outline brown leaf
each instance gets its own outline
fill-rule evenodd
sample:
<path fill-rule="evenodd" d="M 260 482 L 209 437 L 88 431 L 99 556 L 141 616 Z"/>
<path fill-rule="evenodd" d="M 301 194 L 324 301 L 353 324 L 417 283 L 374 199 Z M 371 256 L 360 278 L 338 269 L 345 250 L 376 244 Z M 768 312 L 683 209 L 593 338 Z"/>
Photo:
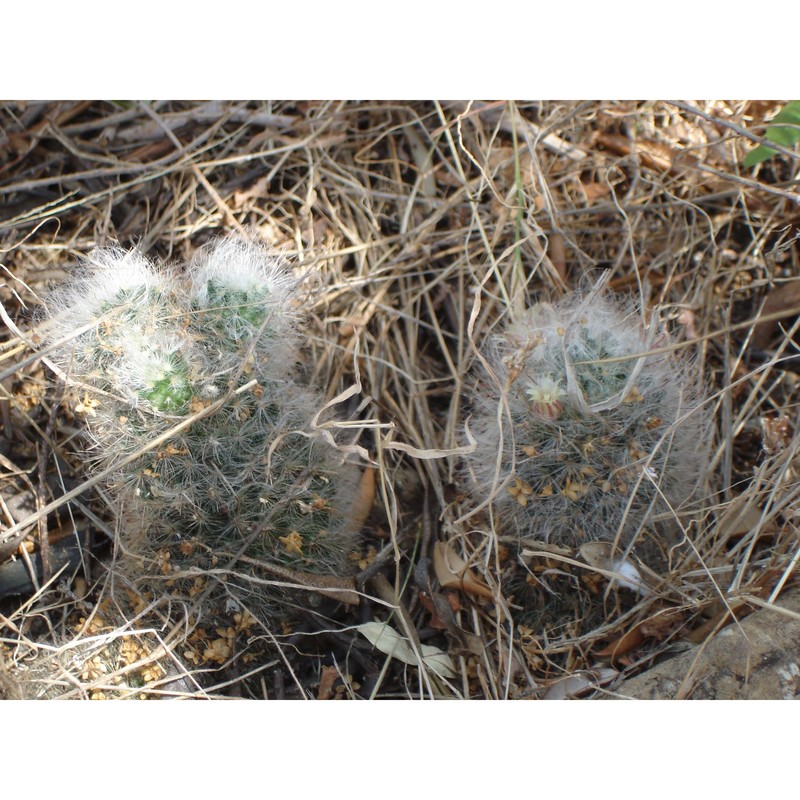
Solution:
<path fill-rule="evenodd" d="M 433 564 L 437 579 L 442 587 L 458 589 L 488 599 L 493 599 L 494 595 L 490 588 L 480 581 L 474 573 L 450 545 L 444 542 L 437 542 L 434 547 L 433 556 Z"/>
<path fill-rule="evenodd" d="M 270 175 L 268 174 L 251 183 L 245 190 L 238 190 L 234 192 L 231 204 L 234 210 L 240 210 L 246 203 L 252 199 L 260 198 L 268 196 L 269 191 Z"/>
<path fill-rule="evenodd" d="M 643 643 L 646 640 L 638 624 L 630 630 L 609 644 L 604 648 L 593 655 L 598 658 L 608 658 L 613 662 L 625 655 Z"/>
<path fill-rule="evenodd" d="M 354 500 L 351 512 L 351 522 L 354 530 L 358 530 L 363 526 L 367 519 L 372 508 L 376 487 L 375 471 L 372 467 L 367 467 L 362 474 L 355 500 Z"/>
<path fill-rule="evenodd" d="M 640 629 L 642 634 L 645 638 L 659 642 L 663 641 L 676 631 L 685 621 L 686 617 L 685 612 L 678 608 L 667 607 L 657 611 L 651 616 L 644 620 L 640 624 Z"/>
<path fill-rule="evenodd" d="M 453 591 L 448 591 L 443 594 L 449 605 L 452 612 L 456 613 L 464 609 L 463 608 L 460 602 L 457 592 Z"/>
<path fill-rule="evenodd" d="M 333 698 L 335 694 L 333 686 L 339 677 L 339 672 L 335 666 L 323 666 L 320 679 L 317 699 L 322 700 L 329 700 Z"/>
<path fill-rule="evenodd" d="M 649 617 L 637 623 L 629 630 L 594 655 L 600 658 L 609 658 L 614 662 L 648 640 L 659 642 L 663 641 L 686 622 L 686 612 L 682 609 L 667 605 L 657 604 L 653 609 Z"/>
<path fill-rule="evenodd" d="M 614 551 L 613 546 L 607 542 L 590 542 L 582 545 L 579 549 L 579 554 L 588 564 L 596 569 L 609 571 L 613 571 L 612 558 Z"/>
<path fill-rule="evenodd" d="M 757 609 L 753 606 L 744 603 L 732 606 L 730 611 L 726 608 L 723 609 L 708 620 L 686 635 L 686 640 L 695 644 L 699 644 L 705 641 L 712 633 L 717 632 L 731 623 L 735 620 L 740 621 Z"/>
<path fill-rule="evenodd" d="M 674 160 L 679 153 L 663 143 L 642 139 L 632 140 L 626 136 L 615 134 L 599 133 L 596 137 L 596 142 L 617 155 L 626 156 L 634 152 L 638 155 L 641 162 L 645 167 L 661 172 L 667 172 L 672 170 Z"/>
<path fill-rule="evenodd" d="M 555 232 L 550 234 L 548 241 L 548 253 L 551 261 L 559 277 L 566 286 L 568 282 L 567 273 L 565 244 L 563 235 Z"/>
<path fill-rule="evenodd" d="M 787 317 L 794 313 L 800 313 L 800 281 L 794 281 L 775 287 L 767 296 L 761 312 L 764 315 L 787 312 Z M 751 340 L 751 345 L 758 349 L 765 349 L 769 347 L 771 341 L 779 329 L 779 320 L 772 320 L 759 323 L 755 326 Z"/>
<path fill-rule="evenodd" d="M 727 626 L 735 620 L 739 621 L 758 609 L 756 605 L 744 602 L 737 602 L 730 606 L 721 602 L 715 605 L 716 611 L 707 621 L 686 635 L 686 640 L 695 643 L 702 643 L 710 635 Z M 752 582 L 745 588 L 751 596 L 764 600 L 771 594 L 782 573 L 782 569 L 772 568 L 766 568 L 760 572 Z"/>
<path fill-rule="evenodd" d="M 606 183 L 590 182 L 582 182 L 582 187 L 587 199 L 587 201 L 590 205 L 599 199 L 609 196 L 612 188 Z"/>
<path fill-rule="evenodd" d="M 462 651 L 478 656 L 484 652 L 483 644 L 479 637 L 466 631 L 459 627 L 455 618 L 454 612 L 462 609 L 455 592 L 447 592 L 446 594 L 421 592 L 418 597 L 422 606 L 431 613 L 430 627 L 439 630 L 446 630 L 455 640 Z"/>
<path fill-rule="evenodd" d="M 429 624 L 431 628 L 438 630 L 447 630 L 448 626 L 440 617 L 432 597 L 425 592 L 420 592 L 419 597 L 420 604 L 430 613 L 431 617 Z"/>
<path fill-rule="evenodd" d="M 142 163 L 152 161 L 165 155 L 174 149 L 173 143 L 167 139 L 157 141 L 148 143 L 136 149 L 127 156 L 127 160 L 129 161 Z"/>
<path fill-rule="evenodd" d="M 547 700 L 558 700 L 574 698 L 589 690 L 593 689 L 608 683 L 619 674 L 617 670 L 606 667 L 592 670 L 582 670 L 552 682 L 541 699 Z"/>
<path fill-rule="evenodd" d="M 759 526 L 762 516 L 762 510 L 751 496 L 741 495 L 734 498 L 718 519 L 715 532 L 720 542 L 726 542 L 730 539 L 737 538 L 750 533 Z M 760 533 L 764 534 L 773 532 L 775 526 L 767 520 L 767 523 L 761 526 Z"/>

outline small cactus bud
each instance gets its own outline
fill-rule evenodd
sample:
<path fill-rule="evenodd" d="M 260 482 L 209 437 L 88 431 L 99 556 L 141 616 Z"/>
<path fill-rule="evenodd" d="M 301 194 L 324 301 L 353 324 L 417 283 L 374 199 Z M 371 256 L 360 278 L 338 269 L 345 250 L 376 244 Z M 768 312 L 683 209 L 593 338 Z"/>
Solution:
<path fill-rule="evenodd" d="M 533 412 L 544 419 L 556 420 L 563 412 L 563 404 L 561 399 L 566 395 L 559 383 L 550 377 L 544 376 L 537 382 L 529 382 L 526 388 L 527 393 L 533 401 Z"/>

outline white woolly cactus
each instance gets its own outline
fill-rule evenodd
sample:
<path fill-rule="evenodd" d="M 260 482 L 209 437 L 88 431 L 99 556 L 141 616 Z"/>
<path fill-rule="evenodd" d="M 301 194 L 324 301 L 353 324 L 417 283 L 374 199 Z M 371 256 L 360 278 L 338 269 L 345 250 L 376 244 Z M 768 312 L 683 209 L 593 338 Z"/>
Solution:
<path fill-rule="evenodd" d="M 627 545 L 653 512 L 685 502 L 696 486 L 707 449 L 707 421 L 699 406 L 703 392 L 687 361 L 666 352 L 642 355 L 667 343 L 665 335 L 654 337 L 652 325 L 648 331 L 632 304 L 618 297 L 601 294 L 603 280 L 591 293 L 574 293 L 555 303 L 539 303 L 487 344 L 484 357 L 494 376 L 481 378 L 475 385 L 471 428 L 478 444 L 467 465 L 477 487 L 476 500 L 493 502 L 498 530 L 527 539 L 571 546 L 594 540 L 620 540 Z"/>
<path fill-rule="evenodd" d="M 138 565 L 159 563 L 166 574 L 215 566 L 224 552 L 303 572 L 340 574 L 346 569 L 355 534 L 348 525 L 359 473 L 333 446 L 309 432 L 310 422 L 325 401 L 296 379 L 300 342 L 295 310 L 298 300 L 298 282 L 279 260 L 256 244 L 228 238 L 201 252 L 184 272 L 156 268 L 139 255 L 112 249 L 95 254 L 75 281 L 56 291 L 47 303 L 52 323 L 51 344 L 68 339 L 50 355 L 58 366 L 87 390 L 88 423 L 95 440 L 94 457 L 100 469 L 112 468 L 159 437 L 167 436 L 160 444 L 113 473 L 125 517 L 121 526 L 124 548 Z M 258 599 L 270 604 L 276 593 L 258 589 Z M 169 436 L 171 429 L 190 419 L 191 423 Z"/>

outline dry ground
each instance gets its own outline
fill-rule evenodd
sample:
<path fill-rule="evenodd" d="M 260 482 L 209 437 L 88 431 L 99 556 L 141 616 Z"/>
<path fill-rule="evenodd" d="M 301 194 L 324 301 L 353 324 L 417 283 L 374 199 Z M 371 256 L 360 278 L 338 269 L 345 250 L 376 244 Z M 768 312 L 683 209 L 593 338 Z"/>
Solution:
<path fill-rule="evenodd" d="M 0 109 L 0 297 L 7 317 L 0 347 L 1 480 L 0 692 L 10 697 L 412 697 L 531 698 L 612 690 L 618 675 L 632 675 L 773 600 L 797 580 L 797 383 L 800 366 L 794 340 L 800 309 L 797 156 L 784 152 L 753 169 L 741 163 L 780 102 L 325 102 L 117 102 L 5 103 Z M 358 385 L 349 410 L 359 418 L 360 444 L 375 467 L 376 491 L 357 560 L 365 596 L 358 608 L 323 603 L 322 611 L 285 627 L 240 615 L 212 630 L 166 598 L 144 596 L 114 577 L 114 497 L 82 472 L 80 396 L 60 385 L 30 347 L 32 316 L 46 287 L 59 283 L 91 248 L 115 241 L 167 261 L 183 261 L 208 239 L 234 230 L 257 237 L 292 257 L 311 285 L 308 357 L 313 380 L 331 397 Z M 608 268 L 613 289 L 634 294 L 668 324 L 676 346 L 694 354 L 707 379 L 714 432 L 703 490 L 682 518 L 684 541 L 641 565 L 653 590 L 645 598 L 618 587 L 574 551 L 525 556 L 497 543 L 488 518 L 463 519 L 470 498 L 459 469 L 469 405 L 463 391 L 480 344 L 492 329 L 539 297 L 557 297 Z M 447 655 L 454 669 L 447 678 L 379 652 L 353 626 L 388 619 L 408 642 L 411 662 L 423 644 Z M 431 566 L 437 546 L 470 564 L 472 582 L 449 582 Z M 8 530 L 26 534 L 20 546 Z"/>

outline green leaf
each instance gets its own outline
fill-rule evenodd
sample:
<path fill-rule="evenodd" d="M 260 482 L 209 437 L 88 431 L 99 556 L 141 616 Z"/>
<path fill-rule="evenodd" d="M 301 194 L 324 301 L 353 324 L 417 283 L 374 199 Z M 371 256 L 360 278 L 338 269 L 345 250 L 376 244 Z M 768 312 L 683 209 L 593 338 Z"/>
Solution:
<path fill-rule="evenodd" d="M 776 150 L 760 145 L 748 152 L 743 160 L 743 167 L 752 167 L 768 159 L 776 154 Z"/>
<path fill-rule="evenodd" d="M 793 126 L 800 126 L 800 101 L 789 101 L 773 119 L 766 131 L 765 138 L 786 148 L 792 148 L 800 139 L 800 127 L 789 127 Z M 777 154 L 775 150 L 765 146 L 760 145 L 745 155 L 743 163 L 744 167 L 751 167 L 768 159 Z"/>

